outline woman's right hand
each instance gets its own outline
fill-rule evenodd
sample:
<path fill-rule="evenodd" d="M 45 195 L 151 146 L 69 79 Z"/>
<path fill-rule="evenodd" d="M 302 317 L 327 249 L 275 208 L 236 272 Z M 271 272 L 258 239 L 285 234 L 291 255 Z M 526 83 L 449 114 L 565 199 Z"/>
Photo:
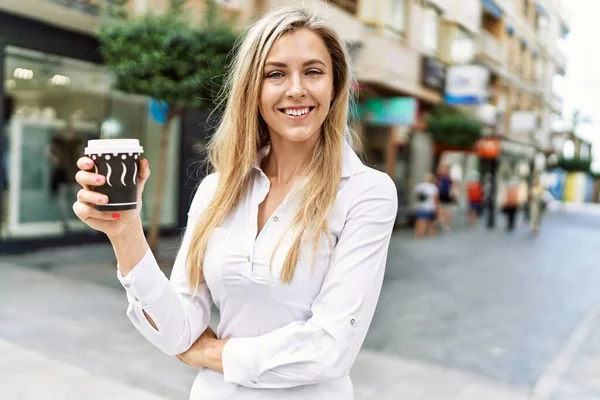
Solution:
<path fill-rule="evenodd" d="M 108 197 L 91 189 L 96 186 L 102 186 L 105 182 L 105 176 L 91 172 L 94 168 L 94 163 L 89 157 L 83 157 L 78 160 L 77 165 L 80 170 L 76 174 L 75 179 L 82 187 L 77 196 L 77 200 L 73 205 L 73 211 L 79 219 L 95 230 L 105 233 L 109 239 L 115 238 L 125 231 L 127 228 L 140 221 L 140 214 L 142 206 L 142 195 L 145 184 L 150 175 L 149 163 L 146 159 L 140 160 L 140 164 L 139 177 L 137 187 L 137 207 L 135 210 L 117 211 L 98 211 L 94 206 L 108 203 Z"/>

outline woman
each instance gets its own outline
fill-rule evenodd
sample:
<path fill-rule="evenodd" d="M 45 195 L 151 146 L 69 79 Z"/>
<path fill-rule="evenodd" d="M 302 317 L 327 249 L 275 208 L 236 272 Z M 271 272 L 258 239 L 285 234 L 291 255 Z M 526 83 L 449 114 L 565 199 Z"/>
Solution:
<path fill-rule="evenodd" d="M 529 202 L 532 234 L 538 234 L 540 226 L 543 212 L 544 202 L 544 197 L 545 189 L 541 182 L 540 178 L 538 176 L 534 181 L 529 194 Z"/>
<path fill-rule="evenodd" d="M 415 205 L 415 237 L 419 238 L 424 236 L 426 232 L 431 237 L 435 236 L 435 223 L 439 208 L 439 193 L 437 185 L 435 183 L 435 176 L 429 172 L 424 175 L 423 181 L 416 185 L 414 191 L 417 201 Z"/>
<path fill-rule="evenodd" d="M 74 206 L 77 216 L 93 228 L 105 232 L 111 241 L 118 261 L 118 276 L 125 288 L 130 305 L 127 314 L 136 328 L 159 349 L 199 368 L 190 399 L 353 399 L 353 388 L 348 374 L 368 331 L 382 285 L 387 252 L 397 209 L 396 187 L 388 176 L 364 166 L 345 141 L 352 83 L 348 54 L 340 38 L 323 18 L 300 8 L 285 7 L 271 12 L 250 27 L 237 51 L 228 85 L 228 96 L 222 120 L 209 146 L 211 163 L 215 171 L 200 184 L 189 211 L 188 226 L 169 281 L 164 277 L 146 243 L 138 210 L 114 215 L 99 212 L 93 207 L 107 199 L 89 189 L 105 179 L 88 171 L 92 165 L 87 157 L 79 160 L 78 182 L 84 186 Z M 216 335 L 208 327 L 212 301 L 221 312 Z M 147 162 L 142 162 L 140 194 L 150 174 Z"/>
<path fill-rule="evenodd" d="M 466 186 L 468 201 L 468 223 L 471 228 L 477 225 L 477 221 L 483 210 L 484 189 L 479 177 L 479 174 L 476 173 L 471 175 L 469 180 Z"/>

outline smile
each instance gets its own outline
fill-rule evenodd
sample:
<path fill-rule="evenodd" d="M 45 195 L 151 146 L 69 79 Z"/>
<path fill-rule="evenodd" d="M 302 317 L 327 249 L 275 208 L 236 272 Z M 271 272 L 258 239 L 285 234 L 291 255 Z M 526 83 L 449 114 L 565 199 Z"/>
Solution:
<path fill-rule="evenodd" d="M 302 118 L 308 115 L 315 107 L 313 105 L 312 107 L 296 108 L 287 108 L 279 109 L 279 112 L 280 111 L 289 117 L 296 119 L 298 118 Z"/>

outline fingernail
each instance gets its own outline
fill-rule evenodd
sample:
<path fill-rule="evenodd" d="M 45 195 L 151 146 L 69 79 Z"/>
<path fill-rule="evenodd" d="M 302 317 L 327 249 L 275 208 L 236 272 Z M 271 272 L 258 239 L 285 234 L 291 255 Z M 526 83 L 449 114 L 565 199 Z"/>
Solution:
<path fill-rule="evenodd" d="M 106 201 L 107 200 L 103 197 L 99 197 L 98 200 L 100 203 L 105 203 Z"/>
<path fill-rule="evenodd" d="M 120 217 L 121 217 L 119 213 L 113 213 L 112 216 L 113 219 L 120 219 Z"/>
<path fill-rule="evenodd" d="M 102 177 L 97 177 L 96 180 L 96 182 L 101 183 L 103 179 Z"/>
<path fill-rule="evenodd" d="M 149 163 L 147 159 L 142 160 L 144 161 L 144 164 L 146 168 L 149 168 Z"/>

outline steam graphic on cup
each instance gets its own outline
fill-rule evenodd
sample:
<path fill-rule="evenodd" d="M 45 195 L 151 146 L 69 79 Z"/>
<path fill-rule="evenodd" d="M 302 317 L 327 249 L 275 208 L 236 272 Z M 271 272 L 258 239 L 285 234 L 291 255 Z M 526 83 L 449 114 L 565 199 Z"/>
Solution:
<path fill-rule="evenodd" d="M 107 195 L 110 202 L 103 205 L 96 205 L 97 210 L 104 211 L 130 210 L 137 208 L 137 184 L 140 156 L 144 152 L 137 139 L 102 139 L 88 141 L 88 146 L 85 150 L 85 155 L 93 160 L 95 173 L 104 175 L 106 179 L 105 185 L 94 187 L 94 191 Z"/>

